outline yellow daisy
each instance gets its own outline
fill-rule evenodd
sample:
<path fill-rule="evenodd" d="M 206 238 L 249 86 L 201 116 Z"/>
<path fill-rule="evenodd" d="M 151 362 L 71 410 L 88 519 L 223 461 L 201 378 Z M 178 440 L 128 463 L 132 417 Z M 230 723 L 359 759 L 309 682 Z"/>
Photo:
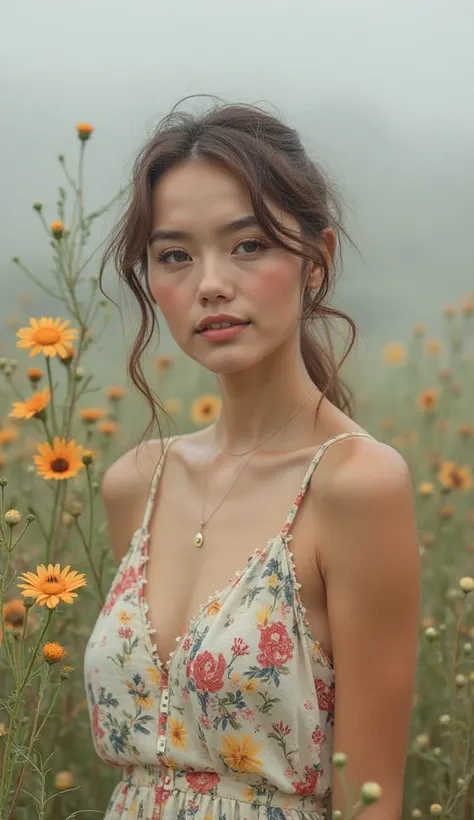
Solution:
<path fill-rule="evenodd" d="M 70 342 L 77 338 L 78 330 L 67 328 L 70 320 L 62 321 L 59 317 L 54 320 L 51 318 L 42 317 L 38 320 L 34 318 L 30 318 L 30 327 L 20 328 L 17 332 L 18 339 L 17 347 L 24 349 L 30 349 L 29 357 L 42 353 L 48 357 L 54 357 L 58 355 L 61 357 L 67 357 L 70 346 Z"/>
<path fill-rule="evenodd" d="M 216 394 L 205 394 L 195 399 L 192 405 L 190 414 L 191 419 L 195 424 L 200 425 L 214 421 L 219 415 L 221 408 L 221 400 Z"/>
<path fill-rule="evenodd" d="M 406 349 L 403 344 L 399 343 L 390 343 L 384 347 L 383 352 L 384 358 L 387 364 L 400 364 L 404 362 L 406 358 L 407 353 Z"/>
<path fill-rule="evenodd" d="M 11 425 L 1 428 L 0 429 L 0 446 L 11 443 L 19 438 L 19 433 L 17 428 Z"/>
<path fill-rule="evenodd" d="M 25 572 L 19 577 L 26 582 L 18 585 L 24 597 L 35 598 L 37 604 L 46 606 L 51 609 L 56 607 L 60 601 L 67 603 L 73 603 L 77 594 L 74 590 L 87 584 L 84 574 L 76 571 L 70 571 L 70 564 L 61 571 L 59 563 L 55 565 L 38 565 L 36 574 L 32 572 Z"/>
<path fill-rule="evenodd" d="M 39 454 L 34 455 L 34 459 L 37 469 L 37 474 L 46 480 L 52 479 L 61 480 L 67 479 L 76 475 L 84 466 L 82 459 L 84 449 L 82 445 L 77 445 L 75 441 L 62 439 L 56 436 L 53 441 L 53 447 L 48 443 L 38 444 L 37 449 Z"/>
<path fill-rule="evenodd" d="M 439 391 L 435 388 L 430 388 L 421 391 L 417 398 L 417 402 L 419 409 L 425 412 L 434 410 L 437 407 L 439 398 Z"/>
<path fill-rule="evenodd" d="M 438 475 L 438 479 L 444 487 L 456 490 L 466 491 L 470 490 L 473 484 L 473 480 L 471 470 L 469 466 L 457 466 L 453 461 L 449 461 L 443 463 Z"/>
<path fill-rule="evenodd" d="M 104 418 L 107 414 L 107 410 L 100 408 L 85 408 L 79 410 L 79 414 L 82 421 L 86 423 L 93 423 L 99 420 Z"/>
<path fill-rule="evenodd" d="M 14 402 L 12 406 L 12 410 L 9 414 L 10 417 L 21 419 L 29 419 L 37 415 L 46 408 L 50 401 L 51 395 L 49 387 L 45 387 L 42 391 L 35 391 L 30 398 L 23 402 Z"/>

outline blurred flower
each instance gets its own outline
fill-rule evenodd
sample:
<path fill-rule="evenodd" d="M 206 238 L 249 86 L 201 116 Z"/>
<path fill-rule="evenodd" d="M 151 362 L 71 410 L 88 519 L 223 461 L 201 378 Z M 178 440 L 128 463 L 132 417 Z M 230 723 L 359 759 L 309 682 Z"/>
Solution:
<path fill-rule="evenodd" d="M 54 782 L 55 788 L 61 791 L 66 790 L 72 787 L 74 783 L 74 777 L 71 771 L 65 770 L 57 773 L 55 777 Z"/>
<path fill-rule="evenodd" d="M 439 804 L 433 803 L 435 804 L 431 804 L 430 809 L 429 807 L 430 814 L 434 816 L 438 816 L 441 815 L 443 810 L 441 805 Z"/>
<path fill-rule="evenodd" d="M 51 223 L 50 229 L 55 239 L 59 239 L 62 237 L 64 230 L 64 223 L 60 220 L 56 220 Z"/>
<path fill-rule="evenodd" d="M 31 349 L 29 355 L 31 357 L 43 352 L 46 357 L 67 356 L 67 347 L 71 341 L 77 337 L 78 331 L 74 329 L 68 329 L 67 326 L 71 320 L 62 321 L 59 317 L 54 320 L 51 318 L 42 317 L 38 320 L 34 318 L 30 318 L 30 323 L 31 327 L 20 328 L 16 334 L 20 340 L 16 343 L 17 347 L 24 349 Z"/>
<path fill-rule="evenodd" d="M 78 134 L 79 139 L 83 141 L 87 141 L 90 137 L 94 130 L 94 128 L 89 123 L 85 122 L 81 122 L 76 125 L 76 130 Z"/>
<path fill-rule="evenodd" d="M 204 424 L 208 422 L 213 422 L 219 415 L 221 408 L 221 400 L 216 394 L 204 394 L 196 399 L 192 404 L 190 415 L 191 419 L 195 424 L 200 425 Z"/>
<path fill-rule="evenodd" d="M 87 408 L 79 410 L 79 414 L 82 421 L 86 423 L 94 423 L 98 421 L 106 416 L 108 411 L 106 409 L 98 408 Z"/>
<path fill-rule="evenodd" d="M 454 507 L 448 504 L 443 506 L 440 510 L 440 516 L 444 519 L 451 519 L 454 513 Z"/>
<path fill-rule="evenodd" d="M 381 420 L 380 425 L 381 429 L 387 431 L 392 430 L 395 426 L 395 422 L 393 418 L 388 417 Z"/>
<path fill-rule="evenodd" d="M 474 578 L 469 576 L 462 577 L 459 582 L 459 585 L 462 591 L 467 594 L 468 593 L 474 591 Z"/>
<path fill-rule="evenodd" d="M 383 355 L 386 363 L 391 364 L 400 364 L 404 362 L 406 358 L 407 353 L 406 349 L 404 345 L 400 343 L 390 343 L 383 348 Z"/>
<path fill-rule="evenodd" d="M 419 337 L 424 335 L 425 334 L 427 329 L 427 325 L 422 323 L 417 323 L 412 326 L 412 331 L 414 335 Z"/>
<path fill-rule="evenodd" d="M 461 310 L 464 315 L 474 315 L 474 292 L 461 300 Z"/>
<path fill-rule="evenodd" d="M 453 318 L 456 314 L 456 307 L 448 304 L 443 309 L 443 315 L 447 318 Z"/>
<path fill-rule="evenodd" d="M 44 377 L 45 373 L 41 369 L 32 367 L 27 370 L 27 376 L 29 380 L 33 383 L 40 381 Z"/>
<path fill-rule="evenodd" d="M 439 379 L 449 381 L 452 377 L 452 371 L 448 368 L 443 368 L 439 370 L 438 375 Z"/>
<path fill-rule="evenodd" d="M 182 403 L 179 399 L 175 398 L 171 398 L 166 400 L 163 405 L 165 412 L 171 415 L 177 414 L 177 413 L 181 412 L 182 407 Z"/>
<path fill-rule="evenodd" d="M 426 341 L 425 346 L 425 350 L 428 356 L 433 357 L 438 356 L 442 351 L 442 343 L 438 340 L 434 338 Z"/>
<path fill-rule="evenodd" d="M 39 453 L 33 457 L 37 468 L 37 474 L 46 480 L 52 479 L 61 480 L 67 479 L 76 475 L 83 466 L 82 458 L 84 449 L 82 445 L 76 445 L 74 440 L 65 440 L 55 436 L 53 442 L 53 448 L 48 442 L 36 445 Z"/>
<path fill-rule="evenodd" d="M 166 371 L 172 366 L 173 362 L 173 357 L 169 355 L 160 355 L 155 357 L 155 363 L 157 371 L 161 373 Z"/>
<path fill-rule="evenodd" d="M 51 395 L 49 387 L 45 387 L 42 391 L 35 391 L 30 398 L 23 402 L 14 402 L 12 406 L 12 410 L 9 414 L 10 417 L 21 419 L 29 419 L 41 413 L 47 406 L 51 399 Z"/>
<path fill-rule="evenodd" d="M 60 360 L 63 364 L 68 365 L 73 359 L 75 355 L 75 351 L 74 347 L 70 346 L 66 346 L 65 349 L 65 354 L 60 354 L 59 359 L 60 357 Z"/>
<path fill-rule="evenodd" d="M 104 435 L 108 436 L 112 436 L 116 434 L 118 430 L 118 426 L 116 422 L 111 420 L 103 420 L 98 423 L 97 427 L 98 431 Z"/>
<path fill-rule="evenodd" d="M 456 490 L 469 491 L 473 484 L 472 474 L 469 466 L 466 465 L 457 467 L 454 462 L 450 461 L 448 462 L 444 462 L 438 474 L 438 478 L 441 484 L 445 487 Z"/>
<path fill-rule="evenodd" d="M 111 386 L 106 388 L 106 395 L 109 400 L 113 402 L 120 401 L 124 397 L 126 392 L 125 389 L 119 386 Z"/>
<path fill-rule="evenodd" d="M 430 482 L 421 482 L 419 485 L 418 490 L 421 496 L 428 496 L 433 495 L 434 491 L 434 485 Z"/>
<path fill-rule="evenodd" d="M 3 604 L 3 618 L 6 628 L 10 630 L 15 629 L 21 630 L 23 628 L 26 612 L 25 606 L 22 599 L 15 598 Z M 0 642 L 2 637 L 0 628 Z"/>
<path fill-rule="evenodd" d="M 361 793 L 361 799 L 364 805 L 370 805 L 377 802 L 380 798 L 382 794 L 382 790 L 380 785 L 375 782 L 367 782 L 362 785 L 360 795 Z"/>
<path fill-rule="evenodd" d="M 468 438 L 472 436 L 474 432 L 474 428 L 471 424 L 467 423 L 461 423 L 463 424 L 459 425 L 458 430 L 459 434 L 464 438 Z"/>
<path fill-rule="evenodd" d="M 19 433 L 17 428 L 12 425 L 0 429 L 0 446 L 11 443 L 19 438 Z"/>
<path fill-rule="evenodd" d="M 71 674 L 74 670 L 74 666 L 66 665 L 61 668 L 60 676 L 62 680 L 67 680 L 69 679 Z"/>
<path fill-rule="evenodd" d="M 429 388 L 421 391 L 417 398 L 417 402 L 418 406 L 423 412 L 430 411 L 434 410 L 438 404 L 439 392 L 437 388 Z"/>
<path fill-rule="evenodd" d="M 436 425 L 436 429 L 441 433 L 446 433 L 449 429 L 450 423 L 449 419 L 439 419 Z"/>
<path fill-rule="evenodd" d="M 54 642 L 47 642 L 43 647 L 42 653 L 45 660 L 50 664 L 54 664 L 60 661 L 67 655 L 67 651 L 65 649 L 60 643 Z"/>
<path fill-rule="evenodd" d="M 70 564 L 61 571 L 59 563 L 55 565 L 37 565 L 37 574 L 30 572 L 25 572 L 19 577 L 27 583 L 18 584 L 23 596 L 35 598 L 38 605 L 45 605 L 51 609 L 56 607 L 62 601 L 70 604 L 77 595 L 74 590 L 87 584 L 84 574 L 76 571 L 70 571 Z"/>

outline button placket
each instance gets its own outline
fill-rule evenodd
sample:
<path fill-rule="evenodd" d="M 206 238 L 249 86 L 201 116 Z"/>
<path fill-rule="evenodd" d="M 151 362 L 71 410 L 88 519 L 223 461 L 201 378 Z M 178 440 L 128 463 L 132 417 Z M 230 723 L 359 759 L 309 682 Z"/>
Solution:
<path fill-rule="evenodd" d="M 159 732 L 157 743 L 157 753 L 162 755 L 165 751 L 166 745 L 166 738 L 167 722 L 169 703 L 169 690 L 167 686 L 163 686 L 160 702 Z"/>

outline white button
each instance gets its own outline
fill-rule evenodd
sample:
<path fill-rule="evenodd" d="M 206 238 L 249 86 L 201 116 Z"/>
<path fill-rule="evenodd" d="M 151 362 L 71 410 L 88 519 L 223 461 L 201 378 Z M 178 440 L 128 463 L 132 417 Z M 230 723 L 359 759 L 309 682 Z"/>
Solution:
<path fill-rule="evenodd" d="M 161 735 L 158 740 L 157 746 L 157 750 L 158 752 L 162 752 L 165 750 L 166 740 L 165 736 Z"/>

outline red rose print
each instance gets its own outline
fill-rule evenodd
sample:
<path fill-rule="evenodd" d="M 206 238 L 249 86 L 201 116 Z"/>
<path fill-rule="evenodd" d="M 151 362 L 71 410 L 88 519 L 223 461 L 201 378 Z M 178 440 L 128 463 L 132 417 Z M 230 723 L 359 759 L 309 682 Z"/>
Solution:
<path fill-rule="evenodd" d="M 315 679 L 315 686 L 318 698 L 318 703 L 321 710 L 331 713 L 334 713 L 335 699 L 335 690 L 333 686 L 327 686 L 323 680 L 319 679 Z"/>
<path fill-rule="evenodd" d="M 124 638 L 127 639 L 132 637 L 133 633 L 132 629 L 128 626 L 124 626 L 126 627 L 121 627 L 118 632 L 119 636 Z"/>
<path fill-rule="evenodd" d="M 223 687 L 223 677 L 226 666 L 225 658 L 222 653 L 218 653 L 217 660 L 212 653 L 206 650 L 200 653 L 195 657 L 193 665 L 193 676 L 196 688 L 201 691 L 216 692 Z"/>
<path fill-rule="evenodd" d="M 101 727 L 99 717 L 100 719 L 99 705 L 95 704 L 93 708 L 92 715 L 92 729 L 93 733 L 96 738 L 103 738 L 105 734 L 104 730 Z"/>
<path fill-rule="evenodd" d="M 117 600 L 136 584 L 138 581 L 138 573 L 135 567 L 131 566 L 125 570 L 117 580 L 114 585 L 109 591 L 108 598 L 102 609 L 103 613 L 106 614 L 110 613 Z"/>
<path fill-rule="evenodd" d="M 322 772 L 316 769 L 305 766 L 306 775 L 305 780 L 293 782 L 293 785 L 297 794 L 301 796 L 309 796 L 315 794 L 320 776 Z"/>
<path fill-rule="evenodd" d="M 281 621 L 262 628 L 259 644 L 260 653 L 257 657 L 257 661 L 265 668 L 282 666 L 293 657 L 293 644 L 286 627 Z"/>
<path fill-rule="evenodd" d="M 218 774 L 214 772 L 194 772 L 186 772 L 186 780 L 194 790 L 202 794 L 208 793 L 211 789 L 215 787 L 220 780 L 220 778 Z"/>

